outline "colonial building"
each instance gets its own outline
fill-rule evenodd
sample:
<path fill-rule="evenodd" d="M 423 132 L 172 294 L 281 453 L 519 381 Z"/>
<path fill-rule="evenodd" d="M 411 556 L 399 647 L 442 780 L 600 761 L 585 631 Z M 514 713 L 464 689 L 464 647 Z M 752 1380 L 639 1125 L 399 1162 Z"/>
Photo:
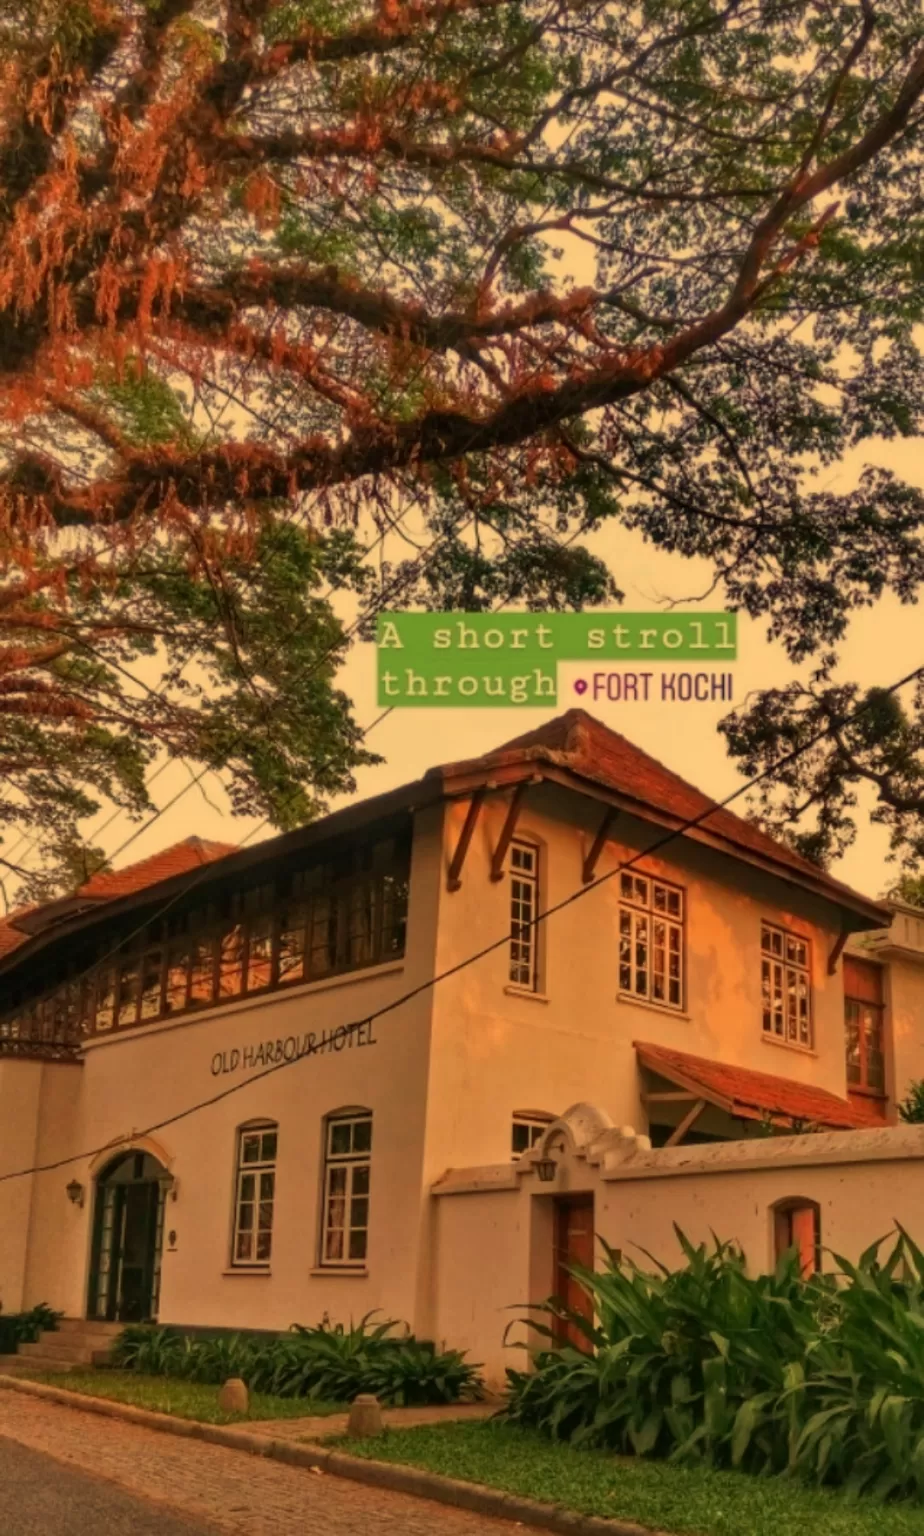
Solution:
<path fill-rule="evenodd" d="M 72 897 L 12 914 L 0 927 L 0 1302 L 7 1313 L 44 1300 L 75 1318 L 266 1328 L 382 1310 L 429 1336 L 441 1336 L 440 1198 L 466 1168 L 527 1169 L 565 1109 L 591 1099 L 611 1124 L 632 1126 L 656 1148 L 750 1139 L 775 1129 L 839 1131 L 888 1125 L 910 1080 L 924 1075 L 924 916 L 861 896 L 726 810 L 583 711 L 573 710 L 483 757 L 432 769 L 418 781 L 246 850 L 193 838 L 133 867 L 95 876 Z M 467 1276 L 454 1263 L 453 1317 L 479 1282 L 485 1254 L 470 1252 Z"/>

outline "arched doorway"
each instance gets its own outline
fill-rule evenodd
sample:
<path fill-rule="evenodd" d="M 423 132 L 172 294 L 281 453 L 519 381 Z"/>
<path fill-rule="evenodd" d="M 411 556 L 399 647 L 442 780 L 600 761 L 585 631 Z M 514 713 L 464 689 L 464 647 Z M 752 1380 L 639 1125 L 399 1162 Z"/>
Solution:
<path fill-rule="evenodd" d="M 88 1305 L 88 1318 L 129 1323 L 156 1320 L 158 1309 L 165 1198 L 172 1176 L 154 1156 L 141 1150 L 128 1150 L 116 1156 L 103 1168 L 97 1177 Z"/>

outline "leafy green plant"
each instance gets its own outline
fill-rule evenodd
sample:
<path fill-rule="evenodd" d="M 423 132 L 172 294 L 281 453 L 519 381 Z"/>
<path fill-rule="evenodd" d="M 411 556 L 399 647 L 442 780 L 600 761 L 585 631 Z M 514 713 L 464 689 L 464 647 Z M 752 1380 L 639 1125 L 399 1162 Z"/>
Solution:
<path fill-rule="evenodd" d="M 785 1255 L 772 1275 L 748 1276 L 740 1250 L 716 1240 L 712 1251 L 691 1245 L 678 1229 L 686 1265 L 649 1272 L 608 1248 L 606 1267 L 597 1274 L 576 1267 L 574 1273 L 594 1304 L 594 1321 L 553 1300 L 538 1309 L 549 1321 L 529 1320 L 534 1335 L 549 1342 L 537 1351 L 533 1371 L 509 1371 L 508 1418 L 577 1445 L 599 1445 L 626 1453 L 763 1473 L 782 1473 L 883 1498 L 898 1495 L 924 1498 L 924 1256 L 903 1229 L 886 1261 L 879 1262 L 880 1239 L 854 1264 L 836 1255 L 837 1274 L 801 1278 L 797 1254 Z M 558 1343 L 555 1330 L 564 1320 L 580 1333 L 585 1347 Z"/>
<path fill-rule="evenodd" d="M 41 1303 L 25 1313 L 0 1315 L 0 1353 L 15 1353 L 21 1343 L 36 1342 L 41 1331 L 56 1331 L 59 1320 L 64 1314 L 53 1309 L 46 1303 Z"/>
<path fill-rule="evenodd" d="M 919 1124 L 924 1123 L 924 1080 L 918 1080 L 910 1085 L 906 1097 L 898 1106 L 899 1116 L 903 1122 L 911 1124 Z"/>
<path fill-rule="evenodd" d="M 372 1324 L 370 1313 L 354 1325 L 293 1326 L 286 1334 L 270 1339 L 257 1339 L 237 1334 L 222 1338 L 194 1340 L 175 1328 L 128 1327 L 119 1337 L 113 1351 L 114 1364 L 143 1374 L 169 1376 L 205 1384 L 217 1384 L 233 1376 L 240 1376 L 253 1391 L 284 1397 L 329 1402 L 347 1402 L 362 1392 L 374 1392 L 382 1402 L 397 1405 L 422 1405 L 479 1397 L 482 1391 L 477 1369 L 458 1351 L 437 1351 L 433 1344 L 417 1340 L 406 1328 L 400 1333 L 394 1320 Z"/>

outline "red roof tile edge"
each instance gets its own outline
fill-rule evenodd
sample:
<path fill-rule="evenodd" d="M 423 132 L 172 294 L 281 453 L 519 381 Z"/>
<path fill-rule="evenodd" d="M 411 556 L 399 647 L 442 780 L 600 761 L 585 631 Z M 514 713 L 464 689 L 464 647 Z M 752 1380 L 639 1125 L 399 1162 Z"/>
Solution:
<path fill-rule="evenodd" d="M 838 1129 L 869 1128 L 885 1124 L 882 1116 L 820 1087 L 741 1066 L 715 1061 L 648 1042 L 634 1041 L 633 1045 L 641 1065 L 671 1080 L 674 1076 L 685 1079 L 683 1086 L 691 1085 L 732 1113 L 745 1118 L 777 1117 Z"/>

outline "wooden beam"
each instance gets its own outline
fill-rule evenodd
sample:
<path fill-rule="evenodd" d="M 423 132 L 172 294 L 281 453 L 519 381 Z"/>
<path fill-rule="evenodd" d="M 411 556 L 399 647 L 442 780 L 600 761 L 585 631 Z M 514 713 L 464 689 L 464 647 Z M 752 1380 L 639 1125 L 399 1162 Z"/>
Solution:
<path fill-rule="evenodd" d="M 837 966 L 850 932 L 843 927 L 829 955 L 827 969 L 829 975 L 835 975 Z"/>
<path fill-rule="evenodd" d="M 698 1097 L 695 1093 L 687 1091 L 678 1091 L 674 1092 L 656 1092 L 642 1095 L 643 1102 L 648 1103 L 677 1102 L 692 1102 Z"/>
<path fill-rule="evenodd" d="M 447 876 L 447 890 L 451 893 L 461 888 L 461 874 L 467 853 L 487 791 L 486 786 L 480 786 L 473 794 L 459 840 L 451 860 Z"/>
<path fill-rule="evenodd" d="M 706 1100 L 700 1099 L 695 1103 L 672 1133 L 666 1142 L 664 1147 L 668 1148 L 679 1144 L 706 1107 Z"/>
<path fill-rule="evenodd" d="M 583 863 L 582 874 L 582 880 L 584 884 L 590 883 L 594 877 L 594 872 L 612 824 L 617 820 L 619 813 L 615 808 L 609 808 L 605 812 L 590 849 Z"/>
<path fill-rule="evenodd" d="M 516 786 L 508 807 L 507 815 L 496 847 L 492 858 L 490 875 L 491 881 L 500 881 L 503 877 L 507 851 L 515 832 L 522 804 L 528 785 L 528 781 L 523 781 Z"/>

